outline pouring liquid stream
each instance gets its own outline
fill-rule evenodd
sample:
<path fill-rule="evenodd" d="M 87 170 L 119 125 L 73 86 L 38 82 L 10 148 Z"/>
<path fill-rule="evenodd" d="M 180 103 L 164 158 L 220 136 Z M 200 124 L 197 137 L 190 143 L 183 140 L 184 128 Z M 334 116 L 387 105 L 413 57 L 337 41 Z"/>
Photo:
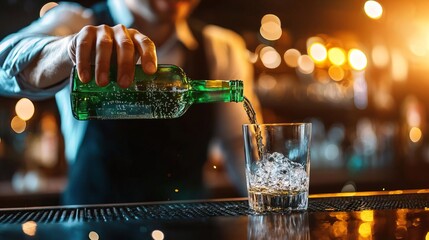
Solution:
<path fill-rule="evenodd" d="M 262 135 L 259 124 L 258 123 L 256 113 L 251 103 L 248 98 L 244 97 L 244 99 L 243 103 L 245 111 L 248 117 L 251 124 L 254 124 L 256 137 L 257 141 L 258 150 L 258 154 L 261 160 L 263 157 L 265 152 L 265 148 L 263 144 L 263 140 Z"/>

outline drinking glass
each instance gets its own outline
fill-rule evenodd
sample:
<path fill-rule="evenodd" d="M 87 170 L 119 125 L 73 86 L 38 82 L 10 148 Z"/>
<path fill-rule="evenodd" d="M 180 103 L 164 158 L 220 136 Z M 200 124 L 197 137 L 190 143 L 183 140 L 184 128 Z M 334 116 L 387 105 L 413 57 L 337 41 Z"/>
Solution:
<path fill-rule="evenodd" d="M 245 156 L 246 177 L 249 201 L 249 207 L 257 213 L 274 212 L 306 211 L 308 204 L 308 193 L 309 187 L 310 165 L 311 123 L 280 123 L 276 124 L 244 124 L 243 129 Z"/>

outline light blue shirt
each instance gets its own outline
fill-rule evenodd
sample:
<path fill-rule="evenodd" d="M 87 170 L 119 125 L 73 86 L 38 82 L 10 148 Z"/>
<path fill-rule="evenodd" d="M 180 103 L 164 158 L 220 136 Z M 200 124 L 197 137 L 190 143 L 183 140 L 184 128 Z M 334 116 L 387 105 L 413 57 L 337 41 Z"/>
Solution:
<path fill-rule="evenodd" d="M 34 100 L 44 99 L 55 96 L 61 119 L 61 128 L 65 141 L 65 154 L 67 159 L 72 162 L 74 161 L 78 150 L 85 134 L 87 125 L 87 121 L 79 121 L 74 118 L 71 110 L 69 81 L 64 81 L 60 84 L 43 90 L 36 88 L 24 81 L 21 72 L 42 50 L 44 46 L 57 39 L 54 32 L 44 32 L 44 29 L 53 29 L 49 26 L 55 23 L 55 19 L 60 15 L 69 14 L 66 18 L 69 23 L 78 22 L 83 22 L 78 18 L 88 18 L 90 11 L 75 3 L 67 2 L 62 2 L 53 11 L 48 13 L 25 28 L 16 33 L 10 35 L 4 39 L 0 44 L 0 95 L 11 97 L 27 97 Z M 133 18 L 129 10 L 121 1 L 115 0 L 108 0 L 108 6 L 113 18 L 115 22 L 120 23 L 126 26 L 132 26 Z M 79 30 L 77 28 L 72 30 Z"/>
<path fill-rule="evenodd" d="M 45 46 L 59 37 L 76 33 L 85 25 L 93 24 L 92 11 L 76 3 L 66 2 L 61 2 L 58 6 L 51 10 L 27 27 L 5 38 L 0 44 L 0 95 L 12 97 L 27 97 L 33 99 L 41 99 L 55 96 L 60 114 L 62 131 L 65 142 L 65 152 L 67 160 L 71 163 L 74 161 L 87 129 L 87 122 L 74 119 L 71 109 L 69 82 L 67 78 L 59 84 L 46 89 L 39 89 L 27 83 L 22 72 L 29 64 L 42 50 Z M 207 25 L 202 32 L 205 50 L 207 55 L 211 79 L 240 79 L 244 81 L 244 95 L 250 99 L 256 109 L 259 103 L 253 91 L 253 67 L 248 58 L 248 53 L 243 39 L 236 33 L 218 26 Z M 226 163 L 232 163 L 231 168 L 236 168 L 235 172 L 244 171 L 240 164 L 232 164 L 244 158 L 242 149 L 232 149 L 236 144 L 231 144 L 231 139 L 235 141 L 242 137 L 241 125 L 249 122 L 241 104 L 226 104 L 219 108 L 216 118 L 216 125 L 214 140 L 218 140 L 225 155 Z M 161 47 L 157 46 L 157 52 L 158 62 L 179 65 L 183 62 L 183 46 L 192 49 L 198 46 L 186 23 L 179 23 L 176 27 L 176 33 Z M 106 0 L 115 23 L 120 23 L 128 27 L 132 26 L 134 19 L 128 8 L 124 4 L 123 0 Z M 244 178 L 244 173 L 232 175 L 238 179 L 233 181 L 242 184 L 243 180 L 237 181 L 240 176 Z"/>
<path fill-rule="evenodd" d="M 65 142 L 65 151 L 66 159 L 70 162 L 74 161 L 86 131 L 87 121 L 79 121 L 74 118 L 71 110 L 69 81 L 64 81 L 60 84 L 41 90 L 27 83 L 23 78 L 21 71 L 40 53 L 44 46 L 57 39 L 59 37 L 54 35 L 61 35 L 62 31 L 69 33 L 75 33 L 83 26 L 82 23 L 89 24 L 93 24 L 93 21 L 85 21 L 85 19 L 92 19 L 92 11 L 83 7 L 77 3 L 65 2 L 61 2 L 56 8 L 37 20 L 27 27 L 5 38 L 0 44 L 0 95 L 11 97 L 27 97 L 35 100 L 47 98 L 55 96 L 61 119 L 61 127 Z M 183 60 L 183 53 L 178 46 L 179 41 L 183 42 L 185 46 L 193 46 L 195 40 L 189 30 L 186 27 L 181 29 L 182 35 L 185 39 L 181 39 L 174 33 L 163 47 L 157 49 L 158 60 L 165 63 L 180 65 Z M 131 27 L 134 21 L 133 17 L 130 11 L 121 0 L 108 0 L 107 4 L 113 19 L 115 23 L 120 23 L 127 27 Z M 58 20 L 59 15 L 63 19 L 63 23 L 59 24 Z"/>

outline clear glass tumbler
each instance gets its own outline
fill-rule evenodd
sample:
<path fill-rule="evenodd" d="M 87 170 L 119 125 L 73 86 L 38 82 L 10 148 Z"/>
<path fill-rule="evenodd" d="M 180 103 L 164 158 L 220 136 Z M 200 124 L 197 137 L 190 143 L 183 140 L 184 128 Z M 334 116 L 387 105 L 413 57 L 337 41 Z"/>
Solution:
<path fill-rule="evenodd" d="M 246 176 L 249 201 L 249 207 L 257 213 L 274 212 L 306 211 L 308 204 L 308 193 L 309 187 L 310 165 L 311 123 L 281 123 L 277 124 L 244 124 L 243 129 L 245 152 Z"/>

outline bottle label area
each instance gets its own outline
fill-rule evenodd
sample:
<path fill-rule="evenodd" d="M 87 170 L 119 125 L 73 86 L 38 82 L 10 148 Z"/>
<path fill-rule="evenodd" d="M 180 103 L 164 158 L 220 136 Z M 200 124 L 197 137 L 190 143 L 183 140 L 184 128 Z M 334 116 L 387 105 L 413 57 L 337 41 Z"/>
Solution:
<path fill-rule="evenodd" d="M 72 107 L 75 118 L 79 120 L 100 119 L 159 119 L 176 118 L 182 116 L 183 114 L 190 105 L 186 99 L 185 95 L 180 93 L 171 93 L 153 92 L 149 94 L 147 93 L 132 93 L 122 94 L 102 93 L 72 93 Z"/>

